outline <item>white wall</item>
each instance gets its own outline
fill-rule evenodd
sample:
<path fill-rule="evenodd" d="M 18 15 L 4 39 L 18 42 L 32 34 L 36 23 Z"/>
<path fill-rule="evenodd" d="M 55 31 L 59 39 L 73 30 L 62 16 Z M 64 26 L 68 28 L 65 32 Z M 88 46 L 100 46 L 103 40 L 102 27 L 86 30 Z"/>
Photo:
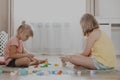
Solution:
<path fill-rule="evenodd" d="M 103 22 L 106 23 L 115 24 L 119 24 L 120 25 L 120 0 L 95 0 L 95 16 L 102 18 L 100 19 L 104 18 L 102 19 L 106 18 L 110 21 L 108 22 Z M 120 31 L 120 26 L 114 26 L 115 27 L 111 26 L 112 27 L 111 30 L 112 28 L 111 33 L 111 37 L 115 46 L 115 47 L 117 51 L 116 55 L 117 54 L 120 55 L 120 37 L 119 39 Z"/>
<path fill-rule="evenodd" d="M 95 15 L 101 17 L 115 18 L 120 18 L 120 8 L 119 10 L 120 6 L 120 0 L 96 0 L 95 5 Z"/>
<path fill-rule="evenodd" d="M 32 21 L 43 22 L 68 22 L 68 21 L 72 23 L 77 23 L 73 26 L 79 26 L 79 23 L 78 23 L 82 14 L 85 13 L 86 9 L 86 1 L 84 0 L 14 0 L 14 9 L 15 23 L 20 23 L 21 20 L 26 20 L 32 22 Z"/>
<path fill-rule="evenodd" d="M 119 27 L 113 28 L 112 29 L 112 39 L 114 44 L 117 51 L 117 55 L 120 55 L 120 36 L 119 38 L 120 34 L 120 25 Z"/>
<path fill-rule="evenodd" d="M 59 23 L 63 25 L 65 23 L 69 23 L 70 25 L 70 29 L 69 27 L 70 34 L 68 35 L 72 36 L 72 40 L 67 39 L 69 40 L 66 41 L 72 41 L 72 48 L 73 46 L 76 50 L 76 52 L 80 52 L 82 47 L 82 38 L 83 38 L 79 22 L 80 21 L 80 17 L 86 12 L 86 0 L 14 0 L 14 13 L 15 27 L 15 31 L 13 32 L 16 32 L 16 29 L 20 24 L 22 20 L 27 20 L 25 21 L 32 23 L 30 22 L 34 22 L 38 23 L 36 22 L 40 23 L 39 22 L 44 24 L 48 23 L 50 24 Z M 64 45 L 66 45 L 65 43 Z"/>
<path fill-rule="evenodd" d="M 8 1 L 6 0 L 0 0 L 0 31 L 6 31 L 7 33 L 8 29 L 7 31 L 8 27 L 8 4 L 7 6 Z"/>

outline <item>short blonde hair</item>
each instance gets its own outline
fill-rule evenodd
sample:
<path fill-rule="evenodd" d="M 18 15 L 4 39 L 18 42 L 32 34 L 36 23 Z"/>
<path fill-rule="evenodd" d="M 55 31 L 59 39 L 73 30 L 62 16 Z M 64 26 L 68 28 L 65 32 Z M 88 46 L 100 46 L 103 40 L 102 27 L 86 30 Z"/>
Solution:
<path fill-rule="evenodd" d="M 34 33 L 33 35 L 33 31 L 30 25 L 26 24 L 25 21 L 22 21 L 22 24 L 18 27 L 17 32 L 21 31 L 19 30 L 26 31 L 24 30 L 29 30 L 31 38 L 32 36 L 33 38 Z"/>
<path fill-rule="evenodd" d="M 84 36 L 86 36 L 95 29 L 99 28 L 98 22 L 97 21 L 94 17 L 94 16 L 88 13 L 87 13 L 83 15 L 80 21 L 80 23 L 82 27 Z"/>

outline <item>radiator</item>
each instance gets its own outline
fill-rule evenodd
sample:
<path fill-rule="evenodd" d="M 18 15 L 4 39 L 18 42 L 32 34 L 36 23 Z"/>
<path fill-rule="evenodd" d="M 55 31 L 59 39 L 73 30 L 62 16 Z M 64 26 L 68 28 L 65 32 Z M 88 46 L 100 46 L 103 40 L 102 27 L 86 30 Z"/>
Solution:
<path fill-rule="evenodd" d="M 78 38 L 80 39 L 72 39 L 76 36 L 73 35 L 73 33 L 71 33 L 71 24 L 69 23 L 44 23 L 41 22 L 37 23 L 31 23 L 31 24 L 33 27 L 34 33 L 34 37 L 29 39 L 26 43 L 25 41 L 25 46 L 27 49 L 28 50 L 35 53 L 48 54 L 58 54 L 77 53 L 75 52 L 79 53 L 81 51 L 81 47 L 82 43 L 80 37 L 81 37 L 79 33 L 78 37 L 79 36 Z"/>

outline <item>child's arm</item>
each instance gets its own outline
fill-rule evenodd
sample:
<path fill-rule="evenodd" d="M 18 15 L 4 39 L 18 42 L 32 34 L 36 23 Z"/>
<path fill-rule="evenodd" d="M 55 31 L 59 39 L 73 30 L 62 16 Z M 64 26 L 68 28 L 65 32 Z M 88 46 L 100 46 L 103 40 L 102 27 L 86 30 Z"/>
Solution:
<path fill-rule="evenodd" d="M 11 58 L 15 58 L 16 60 L 16 58 L 29 57 L 29 55 L 20 53 L 16 53 L 17 51 L 17 46 L 13 45 L 10 46 L 10 50 L 9 54 Z"/>
<path fill-rule="evenodd" d="M 81 55 L 88 56 L 92 55 L 91 54 L 91 50 L 95 42 L 99 37 L 99 35 L 100 35 L 98 31 L 93 31 L 93 32 L 89 34 L 87 41 L 87 43 L 85 49 Z"/>
<path fill-rule="evenodd" d="M 31 54 L 23 47 L 23 54 L 27 54 L 31 56 L 31 58 L 35 57 L 33 56 L 35 55 Z"/>

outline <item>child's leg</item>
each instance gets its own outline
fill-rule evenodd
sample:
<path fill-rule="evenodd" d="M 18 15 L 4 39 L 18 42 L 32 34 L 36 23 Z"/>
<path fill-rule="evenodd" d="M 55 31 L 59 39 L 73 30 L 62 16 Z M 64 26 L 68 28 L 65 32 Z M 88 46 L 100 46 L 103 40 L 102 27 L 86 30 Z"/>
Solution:
<path fill-rule="evenodd" d="M 28 57 L 24 57 L 22 58 L 16 59 L 15 64 L 17 67 L 22 67 L 20 66 L 27 67 L 28 67 L 30 63 L 30 59 Z"/>
<path fill-rule="evenodd" d="M 96 68 L 93 63 L 91 58 L 89 57 L 88 57 L 81 55 L 77 56 L 79 55 L 72 55 L 68 57 L 62 57 L 61 59 L 65 61 L 68 61 L 75 65 L 80 65 L 86 68 L 95 69 L 96 69 Z"/>

